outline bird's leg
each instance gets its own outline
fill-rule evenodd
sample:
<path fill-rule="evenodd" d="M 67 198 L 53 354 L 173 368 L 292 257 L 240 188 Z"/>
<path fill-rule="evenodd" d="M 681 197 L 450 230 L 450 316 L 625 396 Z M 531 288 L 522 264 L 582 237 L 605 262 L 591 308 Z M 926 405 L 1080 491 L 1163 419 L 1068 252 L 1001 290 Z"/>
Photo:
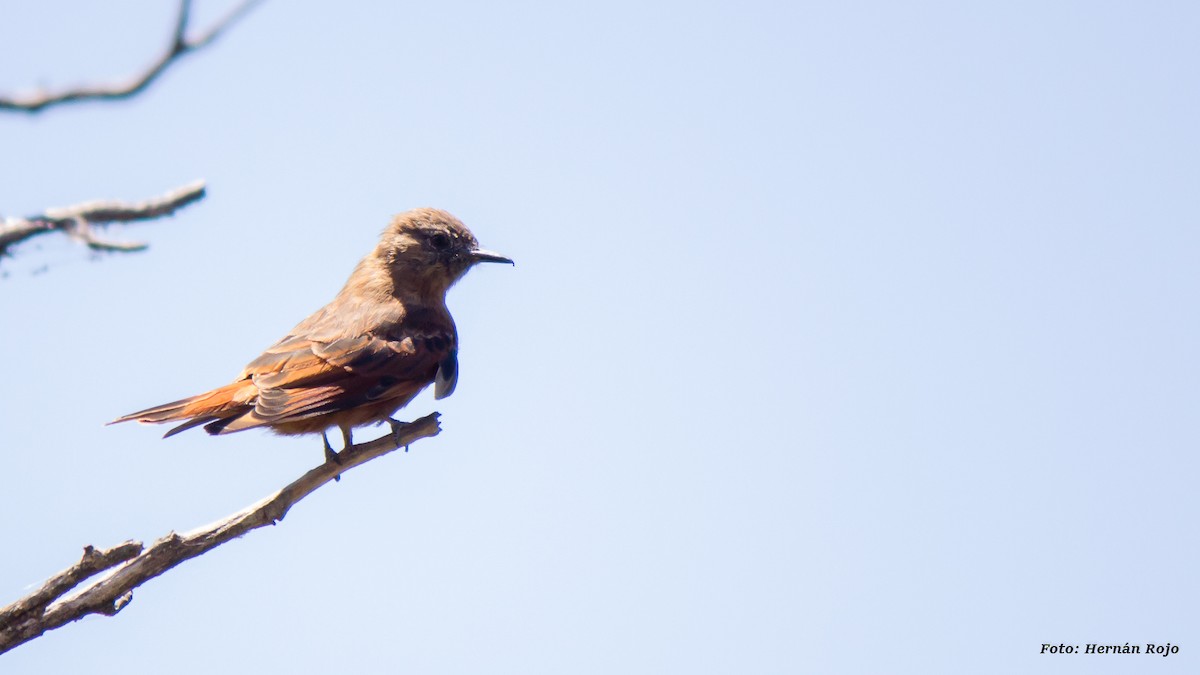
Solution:
<path fill-rule="evenodd" d="M 393 435 L 397 441 L 399 441 L 400 431 L 409 424 L 392 418 L 389 418 L 385 421 L 390 425 Z M 406 444 L 405 447 L 405 452 L 407 453 L 410 447 Z"/>
<path fill-rule="evenodd" d="M 341 461 L 338 455 L 332 448 L 329 442 L 325 430 L 322 434 L 325 455 L 327 464 L 331 462 L 340 465 Z M 340 474 L 334 476 L 335 481 L 340 481 Z"/>
<path fill-rule="evenodd" d="M 325 457 L 327 462 L 331 462 L 339 464 L 341 463 L 338 453 L 334 451 L 328 440 L 326 432 L 322 431 L 322 435 Z"/>
<path fill-rule="evenodd" d="M 343 451 L 347 450 L 353 445 L 352 432 L 352 427 L 340 427 L 342 432 L 344 444 L 343 447 Z"/>

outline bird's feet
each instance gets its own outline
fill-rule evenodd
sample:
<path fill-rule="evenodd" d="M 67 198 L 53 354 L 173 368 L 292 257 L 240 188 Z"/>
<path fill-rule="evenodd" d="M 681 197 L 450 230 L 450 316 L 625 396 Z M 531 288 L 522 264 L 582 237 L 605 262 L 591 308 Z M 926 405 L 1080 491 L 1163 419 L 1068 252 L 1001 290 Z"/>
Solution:
<path fill-rule="evenodd" d="M 408 424 L 407 422 L 403 422 L 392 418 L 386 420 L 391 428 L 393 436 L 397 443 L 400 441 L 400 433 Z M 407 453 L 409 449 L 408 444 L 405 444 L 404 448 L 406 453 Z"/>

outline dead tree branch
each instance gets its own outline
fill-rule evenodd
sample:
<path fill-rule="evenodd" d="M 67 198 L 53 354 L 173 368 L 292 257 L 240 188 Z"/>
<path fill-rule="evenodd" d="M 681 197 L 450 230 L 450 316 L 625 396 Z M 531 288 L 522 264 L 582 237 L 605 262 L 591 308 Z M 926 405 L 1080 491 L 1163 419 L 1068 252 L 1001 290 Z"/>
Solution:
<path fill-rule="evenodd" d="M 47 209 L 45 213 L 31 217 L 0 219 L 0 257 L 8 255 L 12 246 L 36 236 L 52 232 L 61 232 L 97 251 L 127 252 L 144 250 L 148 245 L 141 242 L 119 242 L 103 239 L 95 233 L 94 226 L 101 226 L 116 222 L 128 222 L 152 219 L 172 214 L 177 210 L 204 197 L 206 189 L 204 181 L 197 181 L 172 190 L 161 196 L 133 203 L 110 200 L 92 201 L 72 206 Z"/>
<path fill-rule="evenodd" d="M 313 469 L 274 494 L 224 519 L 182 534 L 171 532 L 144 550 L 140 542 L 129 541 L 107 551 L 97 552 L 90 546 L 85 547 L 83 559 L 77 564 L 55 575 L 32 594 L 0 610 L 0 654 L 51 631 L 90 614 L 115 615 L 132 600 L 133 589 L 174 567 L 255 529 L 281 521 L 292 506 L 342 473 L 421 439 L 435 436 L 441 431 L 436 412 L 408 424 L 379 439 L 347 448 L 337 455 L 337 462 L 327 462 Z M 79 583 L 101 572 L 108 573 L 82 589 L 71 592 Z"/>
<path fill-rule="evenodd" d="M 57 92 L 39 91 L 24 95 L 10 96 L 0 96 L 0 109 L 34 114 L 52 106 L 91 100 L 117 100 L 130 98 L 142 92 L 160 76 L 173 63 L 186 54 L 204 48 L 263 0 L 247 0 L 236 7 L 210 29 L 195 37 L 189 38 L 187 34 L 191 10 L 191 0 L 181 0 L 171 43 L 163 54 L 142 73 L 126 81 L 100 85 L 84 85 Z"/>

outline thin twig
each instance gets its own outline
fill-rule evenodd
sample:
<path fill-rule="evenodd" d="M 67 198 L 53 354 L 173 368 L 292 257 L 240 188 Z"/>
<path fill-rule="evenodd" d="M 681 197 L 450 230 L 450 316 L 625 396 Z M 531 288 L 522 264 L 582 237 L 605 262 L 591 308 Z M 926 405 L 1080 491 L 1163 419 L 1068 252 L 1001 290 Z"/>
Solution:
<path fill-rule="evenodd" d="M 116 222 L 129 222 L 153 219 L 172 214 L 179 209 L 204 197 L 206 193 L 205 181 L 196 181 L 170 191 L 161 196 L 138 202 L 125 202 L 112 200 L 91 201 L 71 206 L 47 209 L 43 214 L 22 218 L 0 219 L 0 257 L 10 254 L 11 247 L 35 236 L 52 232 L 62 232 L 98 251 L 128 252 L 144 250 L 148 245 L 140 242 L 118 242 L 102 239 L 95 232 L 94 227 Z"/>
<path fill-rule="evenodd" d="M 200 35 L 189 39 L 187 35 L 191 11 L 191 0 L 181 0 L 171 43 L 163 54 L 142 73 L 126 81 L 100 85 L 84 85 L 57 92 L 38 91 L 30 94 L 11 96 L 0 96 L 0 110 L 18 111 L 33 114 L 56 105 L 92 100 L 117 100 L 130 98 L 142 92 L 178 59 L 188 53 L 204 48 L 245 15 L 263 0 L 247 0 L 236 7 L 211 28 Z"/>
<path fill-rule="evenodd" d="M 171 532 L 143 551 L 140 543 L 132 541 L 98 555 L 88 547 L 81 563 L 51 578 L 36 592 L 0 611 L 0 654 L 50 631 L 91 614 L 113 616 L 130 602 L 134 588 L 178 565 L 255 529 L 281 521 L 292 506 L 317 489 L 353 468 L 424 438 L 432 437 L 441 432 L 436 411 L 376 440 L 352 446 L 337 454 L 337 462 L 327 462 L 311 470 L 276 493 L 227 518 L 182 534 Z M 72 592 L 73 588 L 84 579 L 106 570 L 105 575 L 82 589 Z"/>

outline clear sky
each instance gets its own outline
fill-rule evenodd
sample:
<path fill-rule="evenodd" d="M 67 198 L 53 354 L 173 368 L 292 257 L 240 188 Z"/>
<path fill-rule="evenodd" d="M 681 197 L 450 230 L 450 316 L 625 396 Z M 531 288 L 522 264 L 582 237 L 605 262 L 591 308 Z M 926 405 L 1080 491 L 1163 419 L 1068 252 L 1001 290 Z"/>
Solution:
<path fill-rule="evenodd" d="M 214 439 L 196 431 L 163 441 L 160 427 L 101 426 L 115 416 L 218 386 L 336 292 L 392 214 L 425 204 L 449 209 L 518 266 L 478 268 L 450 293 L 462 340 L 459 388 L 444 402 L 423 394 L 403 416 L 442 411 L 444 434 L 354 471 L 299 505 L 279 527 L 255 532 L 145 584 L 118 618 L 88 618 L 0 657 L 1 672 L 563 673 L 1196 673 L 1200 667 L 1197 515 L 1200 250 L 1200 7 L 1185 2 L 342 3 L 268 1 L 211 48 L 182 62 L 138 100 L 0 117 L 0 215 L 23 215 L 92 198 L 145 198 L 202 177 L 210 195 L 173 219 L 109 232 L 152 243 L 146 254 L 97 259 L 62 241 L 27 245 L 0 265 L 3 332 L 0 602 L 7 602 L 77 559 L 83 544 L 103 546 L 195 528 L 259 500 L 321 460 L 320 441 L 252 432 Z M 157 54 L 172 28 L 172 2 L 19 0 L 0 11 L 0 92 L 113 78 L 135 71 Z M 1039 655 L 1040 644 L 1180 644 L 1176 656 Z M 197 22 L 205 26 L 230 4 L 197 0 Z"/>

